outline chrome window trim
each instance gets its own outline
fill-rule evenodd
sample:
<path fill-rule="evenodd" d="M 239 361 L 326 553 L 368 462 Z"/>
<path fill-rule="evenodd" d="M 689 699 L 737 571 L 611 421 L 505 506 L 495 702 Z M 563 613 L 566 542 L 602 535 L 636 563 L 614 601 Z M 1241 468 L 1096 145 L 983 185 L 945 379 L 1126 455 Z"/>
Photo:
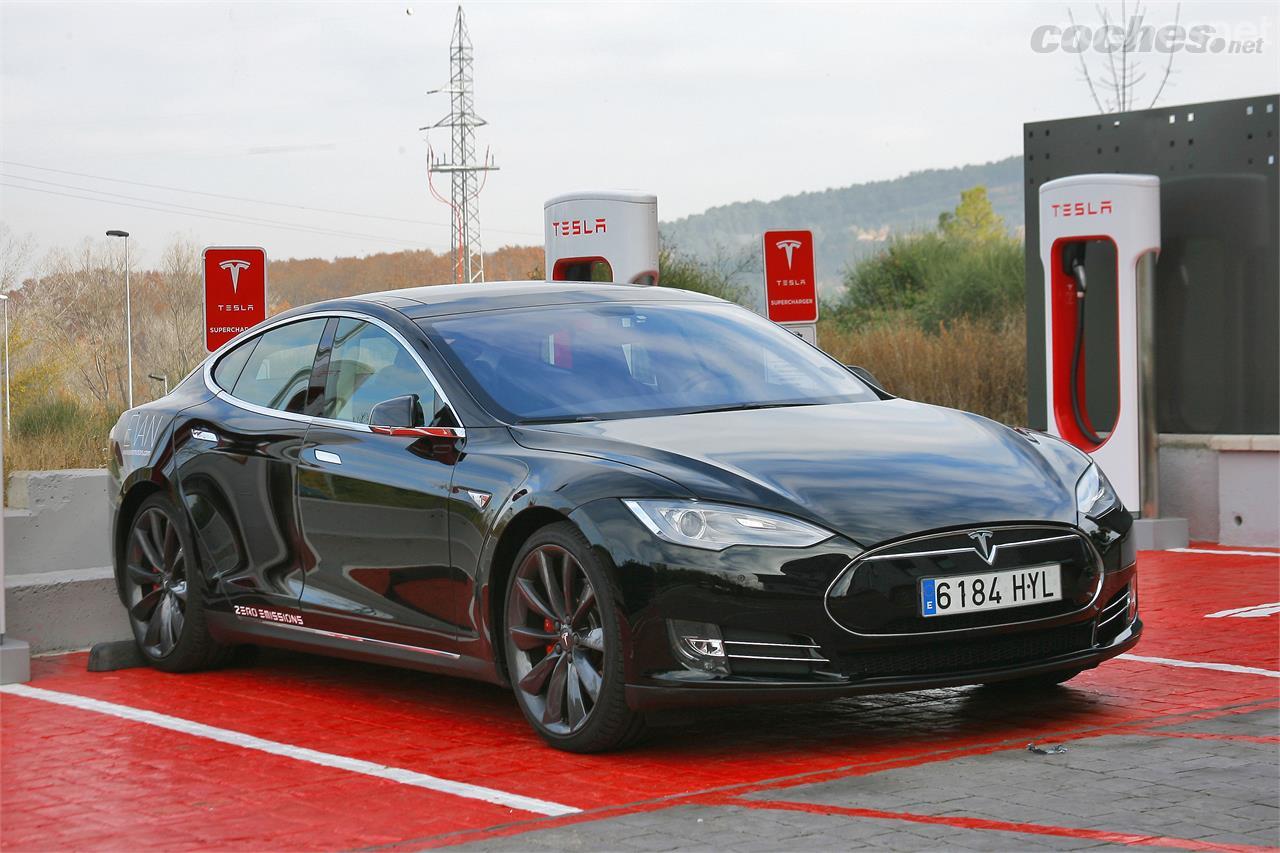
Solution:
<path fill-rule="evenodd" d="M 921 535 L 866 551 L 851 560 L 832 580 L 823 595 L 824 610 L 835 625 L 847 633 L 865 638 L 928 637 L 979 632 L 1008 627 L 1024 626 L 1028 627 L 1078 616 L 1094 608 L 1105 584 L 1106 574 L 1101 555 L 1085 534 L 1075 531 L 1056 536 L 1018 542 L 1004 543 L 1006 547 L 1037 544 L 1068 539 L 1077 539 L 1083 542 L 1097 569 L 1097 582 L 1090 601 L 1076 610 L 1052 616 L 962 628 L 896 633 L 863 633 L 848 628 L 835 618 L 829 607 L 831 589 L 857 564 L 883 559 L 925 555 L 956 553 L 972 550 L 982 556 L 976 549 L 962 548 L 887 555 L 879 555 L 874 552 L 898 547 L 904 544 L 950 535 L 956 535 L 979 530 L 1042 530 L 1053 525 L 990 525 Z M 992 567 L 994 571 L 1006 571 Z"/>
<path fill-rule="evenodd" d="M 234 345 L 238 346 L 281 326 L 313 319 L 350 318 L 373 324 L 390 334 L 410 355 L 428 380 L 435 392 L 454 416 L 454 420 L 461 424 L 456 410 L 429 368 L 403 335 L 384 321 L 371 315 L 349 310 L 330 310 L 292 316 L 276 320 L 260 327 L 249 337 L 233 339 L 207 358 L 203 366 L 204 381 L 207 389 L 217 397 L 232 405 L 254 413 L 303 423 L 367 433 L 373 432 L 368 425 L 356 422 L 304 415 L 266 407 L 243 400 L 217 385 L 212 379 L 213 366 L 232 349 Z M 465 438 L 465 428 L 460 426 L 455 428 L 458 438 Z"/>

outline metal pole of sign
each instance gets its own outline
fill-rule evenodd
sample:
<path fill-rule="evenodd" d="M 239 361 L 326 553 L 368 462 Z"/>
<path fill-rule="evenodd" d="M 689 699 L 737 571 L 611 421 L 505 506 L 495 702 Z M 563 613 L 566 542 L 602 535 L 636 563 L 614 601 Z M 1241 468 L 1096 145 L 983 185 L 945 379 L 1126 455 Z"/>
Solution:
<path fill-rule="evenodd" d="M 163 392 L 166 397 L 169 392 L 168 375 L 166 374 L 149 373 L 148 376 L 152 380 L 163 383 Z"/>
<path fill-rule="evenodd" d="M 1145 519 L 1159 518 L 1158 435 L 1157 425 L 1155 343 L 1156 322 L 1155 301 L 1155 276 L 1156 252 L 1149 252 L 1138 260 L 1136 272 L 1138 339 L 1139 406 L 1139 482 L 1140 516 Z"/>
<path fill-rule="evenodd" d="M 132 350 L 131 318 L 130 277 L 129 265 L 128 244 L 129 233 L 121 230 L 107 230 L 106 236 L 124 237 L 125 280 L 126 298 L 125 297 L 126 319 L 127 378 L 127 407 L 133 409 L 133 373 Z"/>

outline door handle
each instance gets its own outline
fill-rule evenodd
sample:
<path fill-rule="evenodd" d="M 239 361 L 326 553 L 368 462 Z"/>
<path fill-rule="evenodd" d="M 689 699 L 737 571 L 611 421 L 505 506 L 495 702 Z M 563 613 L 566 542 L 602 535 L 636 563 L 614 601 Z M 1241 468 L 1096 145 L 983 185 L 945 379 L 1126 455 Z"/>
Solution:
<path fill-rule="evenodd" d="M 208 442 L 217 443 L 218 439 L 217 435 L 211 431 L 203 429 L 193 428 L 191 431 L 191 435 L 193 439 Z"/>
<path fill-rule="evenodd" d="M 326 463 L 336 465 L 342 465 L 341 457 L 337 454 L 329 451 L 317 449 L 312 452 L 317 462 Z"/>

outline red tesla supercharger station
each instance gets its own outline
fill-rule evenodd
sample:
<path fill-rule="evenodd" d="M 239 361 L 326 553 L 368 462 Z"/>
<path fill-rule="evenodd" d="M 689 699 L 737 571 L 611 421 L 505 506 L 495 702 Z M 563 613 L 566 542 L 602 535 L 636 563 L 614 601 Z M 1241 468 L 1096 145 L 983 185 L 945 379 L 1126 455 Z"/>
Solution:
<path fill-rule="evenodd" d="M 1159 519 L 1155 389 L 1155 268 L 1160 250 L 1160 181 L 1156 176 L 1136 174 L 1089 174 L 1066 177 L 1043 184 L 1039 191 L 1040 255 L 1044 270 L 1047 430 L 1091 455 L 1106 473 L 1126 507 L 1141 518 L 1135 530 L 1140 548 L 1184 547 L 1188 540 L 1186 519 Z M 1090 414 L 1089 366 L 1100 364 L 1115 372 L 1116 399 L 1107 401 L 1106 415 Z M 1099 312 L 1114 329 L 1099 337 L 1086 335 L 1086 316 Z M 1114 300 L 1114 304 L 1099 304 L 1099 300 Z"/>
<path fill-rule="evenodd" d="M 544 203 L 545 241 L 545 267 L 547 280 L 608 282 L 651 285 L 658 284 L 658 237 L 657 200 L 655 195 L 633 191 L 584 191 L 557 196 Z"/>

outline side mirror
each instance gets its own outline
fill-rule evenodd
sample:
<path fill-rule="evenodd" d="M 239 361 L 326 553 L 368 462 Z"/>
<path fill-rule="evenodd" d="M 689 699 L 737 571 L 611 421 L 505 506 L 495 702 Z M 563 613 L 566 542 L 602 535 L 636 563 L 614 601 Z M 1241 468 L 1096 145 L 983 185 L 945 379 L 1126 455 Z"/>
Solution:
<path fill-rule="evenodd" d="M 877 388 L 883 389 L 883 385 L 878 381 L 870 371 L 862 367 L 854 365 L 845 365 L 846 369 L 859 378 Z"/>
<path fill-rule="evenodd" d="M 422 406 L 416 393 L 388 399 L 377 404 L 370 411 L 369 423 L 370 427 L 411 428 L 423 426 L 425 422 Z"/>

